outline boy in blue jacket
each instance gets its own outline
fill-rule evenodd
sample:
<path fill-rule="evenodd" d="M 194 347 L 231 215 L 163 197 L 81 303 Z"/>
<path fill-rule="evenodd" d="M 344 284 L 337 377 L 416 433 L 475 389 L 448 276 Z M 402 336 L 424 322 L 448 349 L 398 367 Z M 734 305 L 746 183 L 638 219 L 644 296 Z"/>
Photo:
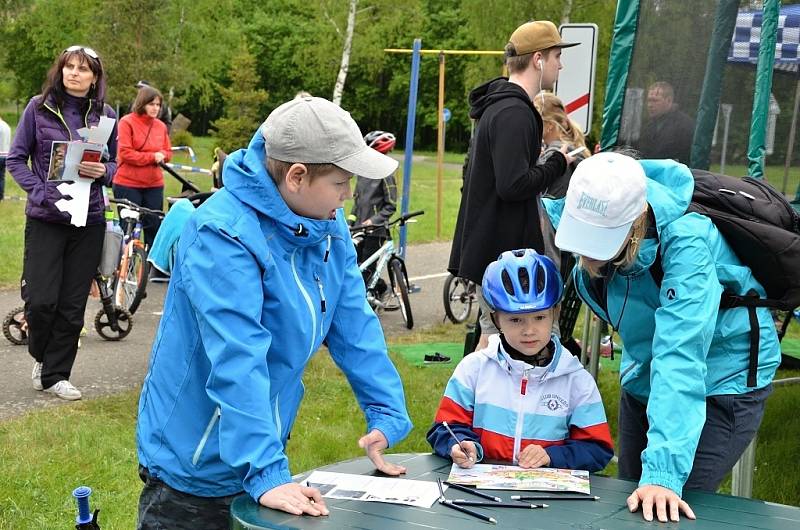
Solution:
<path fill-rule="evenodd" d="M 366 416 L 367 434 L 358 442 L 380 471 L 395 476 L 406 470 L 383 460 L 382 451 L 405 437 L 411 428 L 399 375 L 388 357 L 380 324 L 368 304 L 341 206 L 351 195 L 352 174 L 378 179 L 391 175 L 398 163 L 365 145 L 358 127 L 347 112 L 323 98 L 307 97 L 285 103 L 274 110 L 253 137 L 248 148 L 231 154 L 224 167 L 224 186 L 192 215 L 181 235 L 163 313 L 140 398 L 137 434 L 140 475 L 145 484 L 139 503 L 139 528 L 196 528 L 200 520 L 204 529 L 228 528 L 230 501 L 244 490 L 259 504 L 293 514 L 328 515 L 319 490 L 292 482 L 285 448 L 304 390 L 301 378 L 305 367 L 324 339 L 336 364 L 344 371 Z"/>

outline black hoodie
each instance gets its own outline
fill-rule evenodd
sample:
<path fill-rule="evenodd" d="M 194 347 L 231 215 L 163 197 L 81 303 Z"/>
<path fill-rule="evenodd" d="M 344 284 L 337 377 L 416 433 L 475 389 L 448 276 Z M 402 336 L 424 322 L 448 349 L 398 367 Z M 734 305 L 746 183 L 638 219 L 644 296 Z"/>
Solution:
<path fill-rule="evenodd" d="M 543 165 L 537 165 L 542 143 L 542 120 L 523 88 L 503 78 L 498 78 L 476 88 L 470 93 L 471 117 L 478 120 L 465 173 L 461 200 L 448 269 L 453 274 L 480 283 L 486 267 L 504 251 L 522 248 L 531 248 L 544 253 L 543 237 L 539 226 L 539 196 L 557 178 L 566 171 L 566 159 L 562 154 L 552 155 Z"/>

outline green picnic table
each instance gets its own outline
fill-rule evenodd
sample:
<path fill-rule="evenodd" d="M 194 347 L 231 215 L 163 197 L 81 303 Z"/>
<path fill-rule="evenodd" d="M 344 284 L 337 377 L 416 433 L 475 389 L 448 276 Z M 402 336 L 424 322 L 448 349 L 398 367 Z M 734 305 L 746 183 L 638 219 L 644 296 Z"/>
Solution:
<path fill-rule="evenodd" d="M 584 530 L 623 530 L 648 528 L 714 530 L 759 529 L 781 530 L 800 529 L 800 508 L 726 495 L 686 491 L 685 498 L 697 516 L 696 522 L 681 516 L 680 523 L 645 522 L 640 512 L 630 513 L 624 503 L 637 484 L 633 482 L 597 476 L 591 476 L 591 493 L 601 498 L 597 501 L 534 501 L 547 503 L 550 507 L 543 509 L 473 508 L 496 519 L 496 528 L 535 530 L 579 529 Z M 376 530 L 445 529 L 468 530 L 495 527 L 491 524 L 435 503 L 430 509 L 399 505 L 349 500 L 325 499 L 331 515 L 324 517 L 296 516 L 259 506 L 248 496 L 244 495 L 235 499 L 231 507 L 232 530 L 293 529 L 367 529 Z M 406 478 L 436 482 L 437 477 L 445 480 L 452 463 L 432 454 L 387 454 L 387 459 L 407 468 Z M 323 471 L 369 475 L 378 474 L 367 456 L 318 468 Z M 470 494 L 449 490 L 445 494 L 449 499 L 473 498 Z M 494 494 L 508 501 L 512 494 L 527 494 L 523 492 L 491 490 Z M 299 481 L 308 476 L 308 472 L 294 477 Z"/>

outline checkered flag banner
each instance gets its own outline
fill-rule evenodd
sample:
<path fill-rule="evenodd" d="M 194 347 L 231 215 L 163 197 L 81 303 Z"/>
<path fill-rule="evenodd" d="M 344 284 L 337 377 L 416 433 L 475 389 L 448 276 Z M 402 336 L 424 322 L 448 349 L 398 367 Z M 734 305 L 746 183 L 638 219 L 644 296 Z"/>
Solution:
<path fill-rule="evenodd" d="M 800 5 L 791 5 L 781 8 L 778 20 L 778 30 L 775 54 L 775 67 L 786 70 L 797 71 L 800 60 L 798 56 L 798 47 L 800 43 Z M 742 62 L 757 63 L 761 38 L 762 12 L 742 12 L 738 14 L 728 59 L 731 62 Z"/>

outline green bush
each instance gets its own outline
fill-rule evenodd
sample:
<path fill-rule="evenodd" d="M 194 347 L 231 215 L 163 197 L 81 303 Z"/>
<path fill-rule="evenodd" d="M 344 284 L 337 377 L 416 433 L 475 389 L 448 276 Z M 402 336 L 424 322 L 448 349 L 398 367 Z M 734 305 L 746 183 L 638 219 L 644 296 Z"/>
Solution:
<path fill-rule="evenodd" d="M 187 130 L 183 130 L 179 131 L 173 131 L 170 136 L 171 136 L 171 144 L 174 146 L 186 146 L 193 147 L 194 142 L 194 138 L 192 134 Z"/>

